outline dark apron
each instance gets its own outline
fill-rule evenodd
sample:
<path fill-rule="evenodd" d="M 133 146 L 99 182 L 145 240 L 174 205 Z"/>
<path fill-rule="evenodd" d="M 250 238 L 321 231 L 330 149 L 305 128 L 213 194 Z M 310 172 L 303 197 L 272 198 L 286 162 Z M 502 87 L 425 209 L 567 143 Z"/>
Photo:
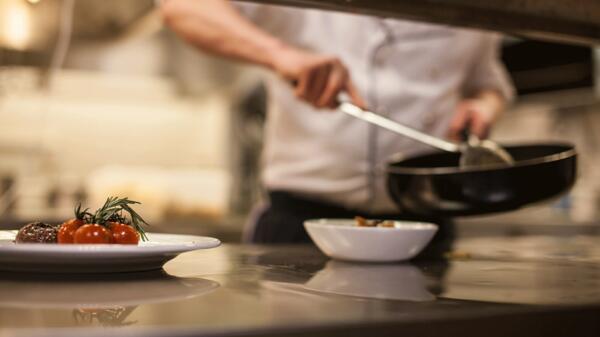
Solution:
<path fill-rule="evenodd" d="M 332 218 L 346 218 L 350 219 L 359 216 L 369 219 L 407 220 L 432 222 L 439 225 L 438 232 L 424 255 L 438 255 L 449 250 L 454 238 L 454 226 L 451 221 L 440 219 L 429 219 L 413 215 L 396 213 L 388 214 L 373 214 L 345 208 L 334 204 L 310 199 L 282 191 L 271 191 L 269 195 L 269 205 L 257 218 L 251 241 L 257 243 L 281 244 L 286 243 L 308 243 L 312 242 L 305 230 L 303 224 L 307 219 Z"/>

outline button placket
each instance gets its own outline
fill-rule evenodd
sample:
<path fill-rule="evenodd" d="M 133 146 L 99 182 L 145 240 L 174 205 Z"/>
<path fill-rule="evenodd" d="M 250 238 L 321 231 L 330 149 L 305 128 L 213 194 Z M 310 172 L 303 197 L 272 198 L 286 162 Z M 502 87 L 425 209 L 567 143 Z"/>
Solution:
<path fill-rule="evenodd" d="M 431 129 L 436 123 L 438 119 L 438 114 L 433 112 L 432 113 L 428 113 L 424 118 L 424 119 L 423 123 L 426 129 Z"/>
<path fill-rule="evenodd" d="M 384 111 L 388 110 L 382 104 L 377 96 L 378 89 L 377 82 L 377 78 L 378 68 L 386 66 L 388 56 L 385 52 L 393 38 L 392 33 L 382 20 L 378 20 L 374 34 L 377 38 L 373 40 L 377 41 L 373 46 L 369 56 L 369 73 L 368 100 L 371 106 L 379 113 L 387 115 Z M 371 209 L 374 205 L 377 192 L 377 164 L 379 155 L 377 149 L 379 141 L 379 130 L 374 126 L 369 126 L 368 142 L 368 174 L 367 178 L 368 186 L 368 208 Z"/>

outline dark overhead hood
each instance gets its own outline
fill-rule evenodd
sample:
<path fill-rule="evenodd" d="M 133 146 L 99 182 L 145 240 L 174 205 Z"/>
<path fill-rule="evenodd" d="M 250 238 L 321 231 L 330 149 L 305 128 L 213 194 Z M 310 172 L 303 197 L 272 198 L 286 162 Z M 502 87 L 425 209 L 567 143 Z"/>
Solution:
<path fill-rule="evenodd" d="M 517 36 L 561 42 L 592 45 L 600 43 L 600 0 L 594 0 L 238 0 L 262 3 L 358 13 L 386 17 L 397 18 L 500 31 Z"/>

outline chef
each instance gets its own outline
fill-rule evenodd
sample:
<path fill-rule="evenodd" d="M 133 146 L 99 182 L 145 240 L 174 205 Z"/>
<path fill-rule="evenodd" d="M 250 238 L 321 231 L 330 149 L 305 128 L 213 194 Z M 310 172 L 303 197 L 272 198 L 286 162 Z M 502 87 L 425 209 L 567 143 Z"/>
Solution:
<path fill-rule="evenodd" d="M 160 3 L 166 24 L 189 43 L 204 51 L 267 68 L 272 75 L 268 80 L 269 103 L 265 135 L 263 181 L 269 195 L 268 204 L 255 213 L 256 219 L 248 232 L 250 241 L 264 243 L 309 242 L 302 222 L 309 218 L 351 218 L 358 215 L 369 218 L 388 219 L 414 218 L 395 207 L 386 191 L 385 178 L 381 171 L 390 155 L 408 156 L 429 148 L 336 111 L 339 93 L 347 93 L 353 102 L 431 135 L 456 139 L 468 123 L 473 133 L 484 138 L 512 95 L 510 83 L 498 58 L 499 36 L 484 32 L 351 14 L 263 5 L 234 3 L 224 0 L 168 0 Z"/>

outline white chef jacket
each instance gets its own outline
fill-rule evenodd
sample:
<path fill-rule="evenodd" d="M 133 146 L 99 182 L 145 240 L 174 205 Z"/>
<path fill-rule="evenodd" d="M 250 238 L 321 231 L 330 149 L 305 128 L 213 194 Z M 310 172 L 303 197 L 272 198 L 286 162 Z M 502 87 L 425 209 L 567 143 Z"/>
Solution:
<path fill-rule="evenodd" d="M 440 137 L 446 136 L 456 106 L 460 99 L 481 89 L 495 89 L 510 100 L 512 89 L 505 71 L 498 58 L 499 36 L 491 33 L 397 20 L 326 11 L 251 4 L 235 4 L 245 16 L 262 28 L 286 42 L 299 47 L 339 57 L 349 69 L 354 83 L 371 110 L 422 131 Z M 295 98 L 292 87 L 280 78 L 274 76 L 268 80 L 269 102 L 265 138 L 263 180 L 269 190 L 285 191 L 367 212 L 378 213 L 399 211 L 388 195 L 385 185 L 385 164 L 393 154 L 408 156 L 430 148 L 414 141 L 370 125 L 340 112 L 318 110 Z"/>

